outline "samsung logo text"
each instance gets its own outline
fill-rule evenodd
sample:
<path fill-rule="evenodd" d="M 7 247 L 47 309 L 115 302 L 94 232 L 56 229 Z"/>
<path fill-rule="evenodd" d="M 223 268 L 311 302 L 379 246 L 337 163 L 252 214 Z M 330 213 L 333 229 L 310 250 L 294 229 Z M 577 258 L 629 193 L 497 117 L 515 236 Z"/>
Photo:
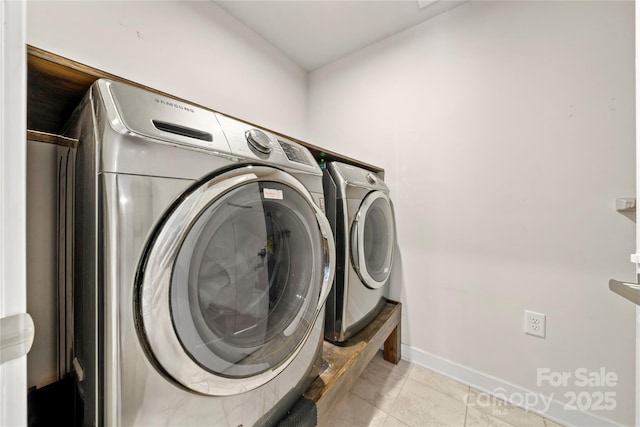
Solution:
<path fill-rule="evenodd" d="M 164 105 L 170 106 L 181 110 L 188 111 L 194 113 L 195 111 L 191 108 L 190 107 L 167 101 L 161 99 L 155 98 L 155 102 Z"/>

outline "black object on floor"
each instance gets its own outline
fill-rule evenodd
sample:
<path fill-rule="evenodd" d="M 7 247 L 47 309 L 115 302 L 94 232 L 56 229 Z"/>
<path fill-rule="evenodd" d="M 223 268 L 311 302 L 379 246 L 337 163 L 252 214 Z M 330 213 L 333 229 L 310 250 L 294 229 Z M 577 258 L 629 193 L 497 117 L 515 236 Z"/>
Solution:
<path fill-rule="evenodd" d="M 315 402 L 304 397 L 300 397 L 284 418 L 277 424 L 277 427 L 315 427 L 317 424 L 317 408 Z"/>
<path fill-rule="evenodd" d="M 28 392 L 28 427 L 36 427 L 57 425 L 68 426 L 75 426 L 75 400 L 73 391 L 74 383 L 72 377 L 68 376 L 56 382 L 40 388 L 31 388 Z"/>

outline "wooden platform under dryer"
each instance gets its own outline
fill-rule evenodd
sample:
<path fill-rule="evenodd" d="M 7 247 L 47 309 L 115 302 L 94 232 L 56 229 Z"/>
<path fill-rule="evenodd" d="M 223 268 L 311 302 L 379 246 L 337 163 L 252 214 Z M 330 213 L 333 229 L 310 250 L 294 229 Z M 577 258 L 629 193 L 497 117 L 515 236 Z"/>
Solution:
<path fill-rule="evenodd" d="M 368 326 L 339 346 L 326 341 L 323 345 L 323 359 L 329 364 L 326 368 L 303 395 L 306 398 L 315 402 L 317 408 L 318 424 L 323 424 L 327 419 L 335 405 L 349 392 L 353 385 L 380 348 L 384 345 L 384 359 L 396 365 L 400 360 L 401 312 L 401 303 L 388 300 L 382 312 Z"/>

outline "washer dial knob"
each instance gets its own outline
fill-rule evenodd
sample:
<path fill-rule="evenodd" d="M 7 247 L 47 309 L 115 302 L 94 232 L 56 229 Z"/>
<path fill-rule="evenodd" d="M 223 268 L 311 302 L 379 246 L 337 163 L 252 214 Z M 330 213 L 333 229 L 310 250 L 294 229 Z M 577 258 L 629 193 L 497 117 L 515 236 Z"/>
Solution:
<path fill-rule="evenodd" d="M 266 154 L 270 154 L 273 148 L 273 144 L 269 137 L 265 133 L 260 130 L 256 129 L 250 129 L 245 132 L 245 137 L 249 146 L 254 149 L 261 153 Z"/>
<path fill-rule="evenodd" d="M 377 181 L 376 177 L 371 173 L 367 173 L 366 176 L 367 181 L 371 184 L 375 184 Z"/>

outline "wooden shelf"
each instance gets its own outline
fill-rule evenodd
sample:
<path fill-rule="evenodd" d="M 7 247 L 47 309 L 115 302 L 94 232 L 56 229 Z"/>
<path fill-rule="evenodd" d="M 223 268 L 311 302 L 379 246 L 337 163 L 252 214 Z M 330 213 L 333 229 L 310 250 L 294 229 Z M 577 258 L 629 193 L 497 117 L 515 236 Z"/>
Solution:
<path fill-rule="evenodd" d="M 27 140 L 30 141 L 52 144 L 63 146 L 65 147 L 76 148 L 78 143 L 77 139 L 49 133 L 45 132 L 35 131 L 31 130 L 27 130 Z"/>
<path fill-rule="evenodd" d="M 74 61 L 35 47 L 27 45 L 27 128 L 33 131 L 38 131 L 56 135 L 61 134 L 67 121 L 93 82 L 100 78 L 105 78 L 126 83 L 206 109 L 212 111 L 211 109 L 140 84 Z M 339 161 L 362 167 L 383 175 L 385 171 L 381 168 L 331 151 L 267 128 L 261 125 L 249 122 L 237 117 L 233 117 L 251 125 L 265 129 L 273 133 L 297 142 L 305 146 L 310 150 L 317 161 Z"/>
<path fill-rule="evenodd" d="M 319 426 L 326 421 L 334 406 L 338 402 L 346 395 L 379 349 L 384 345 L 384 359 L 390 362 L 396 364 L 400 361 L 401 303 L 388 301 L 382 312 L 363 330 L 342 345 L 335 345 L 329 342 L 325 341 L 323 345 L 323 358 L 329 365 L 320 375 L 303 395 L 303 397 L 312 401 L 316 404 Z"/>

